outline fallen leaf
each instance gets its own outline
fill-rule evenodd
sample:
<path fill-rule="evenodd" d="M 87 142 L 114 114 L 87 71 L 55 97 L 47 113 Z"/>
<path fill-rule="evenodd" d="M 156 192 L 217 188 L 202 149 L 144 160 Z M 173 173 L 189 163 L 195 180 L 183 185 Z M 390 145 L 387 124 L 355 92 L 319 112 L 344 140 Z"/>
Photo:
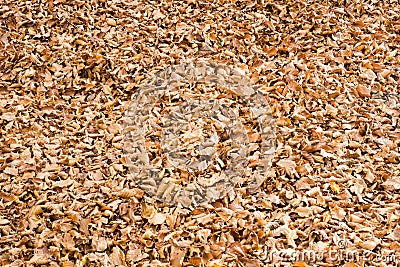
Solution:
<path fill-rule="evenodd" d="M 117 25 L 116 20 L 115 20 L 111 18 L 107 18 L 106 21 L 108 25 L 112 26 L 116 26 Z"/>

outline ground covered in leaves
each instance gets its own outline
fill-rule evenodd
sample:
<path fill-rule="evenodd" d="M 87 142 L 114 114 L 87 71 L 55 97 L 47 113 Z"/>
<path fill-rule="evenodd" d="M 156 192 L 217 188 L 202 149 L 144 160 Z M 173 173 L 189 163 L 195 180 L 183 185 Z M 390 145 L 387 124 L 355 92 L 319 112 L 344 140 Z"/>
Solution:
<path fill-rule="evenodd" d="M 47 1 L 3 1 L 0 8 L 0 265 L 5 266 L 175 266 L 397 266 L 400 260 L 399 193 L 400 188 L 399 143 L 400 4 L 396 1 L 215 1 L 98 1 Z M 191 211 L 157 202 L 140 190 L 129 176 L 123 154 L 122 119 L 132 97 L 143 80 L 166 66 L 199 59 L 245 67 L 252 80 L 267 95 L 277 126 L 277 148 L 269 177 L 255 193 L 250 194 L 243 188 L 237 188 L 225 198 Z M 303 251 L 318 253 L 315 259 L 288 256 L 302 256 Z M 344 251 L 357 252 L 362 256 L 354 259 L 344 256 Z"/>

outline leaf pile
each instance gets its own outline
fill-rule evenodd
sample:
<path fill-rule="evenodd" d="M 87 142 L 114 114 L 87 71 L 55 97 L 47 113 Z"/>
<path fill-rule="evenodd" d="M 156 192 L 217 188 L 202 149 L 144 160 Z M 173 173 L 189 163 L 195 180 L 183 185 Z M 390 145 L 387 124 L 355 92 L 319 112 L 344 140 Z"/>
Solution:
<path fill-rule="evenodd" d="M 273 249 L 326 251 L 342 248 L 344 239 L 347 250 L 370 250 L 375 255 L 400 255 L 399 203 L 400 177 L 399 157 L 400 9 L 399 1 L 299 1 L 136 1 L 75 0 L 11 1 L 0 4 L 0 265 L 7 266 L 265 266 L 303 266 L 315 264 L 319 266 L 394 266 L 393 262 L 379 260 L 373 256 L 354 263 L 327 255 L 315 262 L 268 259 L 262 254 Z M 267 94 L 277 125 L 277 150 L 270 175 L 264 184 L 254 193 L 248 194 L 244 188 L 238 188 L 226 197 L 211 204 L 191 211 L 170 207 L 147 196 L 127 174 L 126 162 L 123 156 L 122 117 L 142 81 L 166 66 L 197 59 L 208 60 L 248 68 L 249 77 Z"/>

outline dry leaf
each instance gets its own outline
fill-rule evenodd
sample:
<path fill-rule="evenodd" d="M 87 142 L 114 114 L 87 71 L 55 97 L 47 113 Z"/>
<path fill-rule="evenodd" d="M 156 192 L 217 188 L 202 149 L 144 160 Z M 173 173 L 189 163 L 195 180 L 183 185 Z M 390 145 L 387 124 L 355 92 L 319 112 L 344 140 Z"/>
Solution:
<path fill-rule="evenodd" d="M 363 85 L 358 85 L 357 88 L 357 92 L 358 92 L 360 96 L 365 97 L 370 97 L 371 93 L 371 89 Z"/>
<path fill-rule="evenodd" d="M 377 239 L 373 239 L 375 240 L 359 241 L 354 243 L 364 249 L 369 250 L 374 250 L 380 243 L 381 242 Z"/>
<path fill-rule="evenodd" d="M 111 18 L 107 18 L 106 21 L 108 25 L 112 26 L 116 26 L 117 25 L 116 20 L 115 20 Z"/>
<path fill-rule="evenodd" d="M 16 176 L 18 175 L 18 169 L 13 167 L 7 167 L 4 169 L 4 173 L 7 174 L 13 175 Z"/>
<path fill-rule="evenodd" d="M 185 251 L 180 249 L 180 248 L 173 246 L 171 248 L 171 259 L 170 263 L 172 267 L 181 267 L 186 253 L 185 252 Z"/>
<path fill-rule="evenodd" d="M 157 213 L 149 219 L 149 223 L 157 225 L 162 224 L 166 221 L 166 215 L 162 213 Z"/>
<path fill-rule="evenodd" d="M 296 267 L 307 267 L 308 265 L 304 262 L 293 262 L 293 265 L 291 266 Z"/>
<path fill-rule="evenodd" d="M 308 217 L 312 215 L 313 213 L 313 209 L 309 207 L 297 207 L 295 210 L 296 213 L 301 217 Z"/>
<path fill-rule="evenodd" d="M 292 178 L 296 175 L 297 175 L 296 168 L 296 163 L 294 161 L 290 160 L 285 160 L 281 159 L 277 164 L 278 166 L 283 167 L 288 175 Z"/>

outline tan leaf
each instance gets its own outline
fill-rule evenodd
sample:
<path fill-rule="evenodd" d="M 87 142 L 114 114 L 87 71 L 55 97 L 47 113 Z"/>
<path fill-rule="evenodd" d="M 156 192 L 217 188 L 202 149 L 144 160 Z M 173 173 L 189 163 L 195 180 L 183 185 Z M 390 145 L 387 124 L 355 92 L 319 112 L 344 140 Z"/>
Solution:
<path fill-rule="evenodd" d="M 96 251 L 97 251 L 101 252 L 106 250 L 108 246 L 107 241 L 104 237 L 100 236 L 100 238 L 98 235 L 94 235 L 92 239 L 92 244 Z"/>
<path fill-rule="evenodd" d="M 309 207 L 297 207 L 295 210 L 296 213 L 301 217 L 308 217 L 312 215 L 313 213 L 313 209 Z"/>
<path fill-rule="evenodd" d="M 372 250 L 376 248 L 380 243 L 380 240 L 376 238 L 374 240 L 362 241 L 355 242 L 355 244 L 367 250 Z"/>
<path fill-rule="evenodd" d="M 70 235 L 72 234 L 66 233 L 64 236 L 63 241 L 62 243 L 64 247 L 68 250 L 75 250 L 75 243 L 72 236 Z"/>
<path fill-rule="evenodd" d="M 400 181 L 399 177 L 393 177 L 389 179 L 384 182 L 383 185 L 387 190 L 391 190 L 391 191 L 400 189 Z"/>
<path fill-rule="evenodd" d="M 29 263 L 37 265 L 41 265 L 48 264 L 50 261 L 49 257 L 48 257 L 45 255 L 37 254 L 33 256 L 29 261 Z"/>
<path fill-rule="evenodd" d="M 296 167 L 296 163 L 294 161 L 286 159 L 282 159 L 276 164 L 279 166 L 285 169 L 286 173 L 292 178 L 296 175 L 297 175 Z"/>
<path fill-rule="evenodd" d="M 8 219 L 0 218 L 0 225 L 6 225 L 10 223 L 10 221 Z"/>
<path fill-rule="evenodd" d="M 156 225 L 159 225 L 164 223 L 166 219 L 166 215 L 162 213 L 157 213 L 152 217 L 150 218 L 149 223 Z"/>
<path fill-rule="evenodd" d="M 66 179 L 68 180 L 62 180 L 53 182 L 53 187 L 61 187 L 59 188 L 67 187 L 71 186 L 74 182 L 74 180 L 70 179 Z"/>
<path fill-rule="evenodd" d="M 111 18 L 107 18 L 106 21 L 108 25 L 112 26 L 116 26 L 117 25 L 116 20 L 115 20 Z"/>
<path fill-rule="evenodd" d="M 171 258 L 170 262 L 172 267 L 181 267 L 183 262 L 186 251 L 180 249 L 180 248 L 173 246 L 172 245 L 171 252 Z"/>
<path fill-rule="evenodd" d="M 336 206 L 331 210 L 332 218 L 340 220 L 340 221 L 344 219 L 346 214 L 346 211 L 344 209 L 337 206 Z"/>
<path fill-rule="evenodd" d="M 144 203 L 142 207 L 142 215 L 144 218 L 149 219 L 153 217 L 156 213 L 156 209 L 152 206 L 148 204 Z"/>
<path fill-rule="evenodd" d="M 363 73 L 361 73 L 360 77 L 365 78 L 369 80 L 373 80 L 376 79 L 377 76 L 376 76 L 375 72 L 370 69 L 366 69 Z"/>
<path fill-rule="evenodd" d="M 18 169 L 13 167 L 7 167 L 4 169 L 4 173 L 9 174 L 15 176 L 19 175 L 18 174 Z"/>
<path fill-rule="evenodd" d="M 126 266 L 125 261 L 125 256 L 123 251 L 117 246 L 115 246 L 114 248 L 113 246 L 112 252 L 110 256 L 111 263 L 115 265 L 113 266 Z"/>

